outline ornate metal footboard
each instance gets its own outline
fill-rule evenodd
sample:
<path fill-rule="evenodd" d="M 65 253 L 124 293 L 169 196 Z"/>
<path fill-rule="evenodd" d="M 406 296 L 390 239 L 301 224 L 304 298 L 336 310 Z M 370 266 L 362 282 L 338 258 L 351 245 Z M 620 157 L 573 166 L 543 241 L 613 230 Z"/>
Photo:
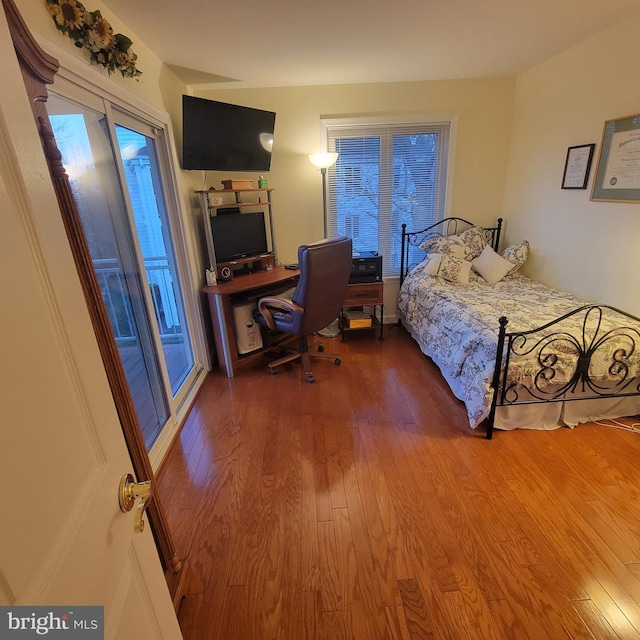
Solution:
<path fill-rule="evenodd" d="M 448 217 L 419 231 L 406 232 L 406 224 L 402 224 L 400 278 L 400 283 L 402 283 L 408 272 L 425 258 L 425 253 L 418 248 L 421 243 L 433 237 L 445 237 L 458 234 L 472 227 L 479 226 L 460 217 Z M 483 227 L 486 234 L 488 242 L 494 250 L 498 251 L 500 240 L 500 236 L 503 219 L 499 217 L 495 227 Z"/>
<path fill-rule="evenodd" d="M 526 331 L 506 332 L 508 318 L 501 317 L 495 365 L 492 383 L 493 395 L 486 436 L 491 440 L 497 407 L 550 402 L 559 402 L 640 396 L 640 319 L 608 305 L 584 305 L 540 327 Z"/>

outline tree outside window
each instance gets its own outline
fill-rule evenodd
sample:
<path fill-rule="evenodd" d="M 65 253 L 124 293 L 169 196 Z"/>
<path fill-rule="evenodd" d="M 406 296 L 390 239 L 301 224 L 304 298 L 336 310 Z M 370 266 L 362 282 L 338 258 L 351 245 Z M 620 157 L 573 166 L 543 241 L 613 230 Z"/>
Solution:
<path fill-rule="evenodd" d="M 357 124 L 352 121 L 347 124 L 327 125 L 328 148 L 339 154 L 337 163 L 329 170 L 329 205 L 330 227 L 333 233 L 343 234 L 352 238 L 354 251 L 377 251 L 383 255 L 384 275 L 395 275 L 399 274 L 401 229 L 403 222 L 409 230 L 419 230 L 445 217 L 446 186 L 449 151 L 450 123 Z"/>

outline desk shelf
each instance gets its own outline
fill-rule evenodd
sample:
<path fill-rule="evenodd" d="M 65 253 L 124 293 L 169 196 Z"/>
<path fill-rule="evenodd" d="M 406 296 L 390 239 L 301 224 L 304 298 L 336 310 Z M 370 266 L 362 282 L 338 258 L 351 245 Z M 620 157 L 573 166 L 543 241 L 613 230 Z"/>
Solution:
<path fill-rule="evenodd" d="M 203 291 L 207 296 L 210 310 L 218 363 L 221 370 L 229 377 L 233 377 L 236 370 L 249 365 L 262 357 L 266 347 L 240 356 L 238 352 L 232 306 L 232 298 L 240 294 L 247 296 L 256 295 L 262 296 L 279 293 L 296 284 L 300 273 L 298 270 L 287 270 L 282 265 L 266 271 L 256 271 L 252 273 L 237 276 L 230 281 L 211 286 L 204 287 Z"/>
<path fill-rule="evenodd" d="M 277 255 L 273 219 L 272 202 L 271 195 L 274 190 L 273 188 L 245 188 L 239 189 L 199 190 L 195 192 L 199 197 L 201 211 L 203 218 L 203 223 L 209 263 L 206 267 L 211 267 L 217 272 L 217 265 L 210 221 L 211 216 L 215 215 L 218 209 L 237 207 L 241 209 L 261 208 L 265 211 L 268 222 L 268 252 Z M 243 194 L 265 194 L 264 203 L 259 195 L 257 201 L 243 201 Z M 213 204 L 211 199 L 221 197 L 223 201 L 219 204 Z M 232 194 L 234 199 L 229 198 Z"/>
<path fill-rule="evenodd" d="M 250 207 L 263 207 L 268 203 L 259 201 L 257 202 L 235 202 L 231 204 L 225 203 L 218 205 L 208 205 L 208 209 L 211 211 L 215 211 L 219 209 L 223 209 L 228 208 L 232 206 L 236 206 L 241 208 Z"/>

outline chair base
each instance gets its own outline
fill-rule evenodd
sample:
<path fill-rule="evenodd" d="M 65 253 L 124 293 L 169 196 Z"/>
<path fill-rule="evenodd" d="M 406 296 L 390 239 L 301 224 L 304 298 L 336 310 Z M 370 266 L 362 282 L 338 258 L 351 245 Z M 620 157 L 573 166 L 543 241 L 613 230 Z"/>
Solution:
<path fill-rule="evenodd" d="M 318 347 L 319 353 L 311 353 L 308 349 L 308 340 L 306 336 L 300 336 L 300 342 L 299 349 L 295 350 L 281 347 L 280 350 L 287 354 L 273 361 L 268 363 L 269 373 L 275 375 L 277 367 L 288 362 L 300 359 L 304 368 L 307 382 L 312 383 L 315 379 L 311 367 L 311 359 L 315 358 L 333 360 L 335 365 L 341 365 L 341 357 L 336 354 L 323 353 L 324 348 L 323 344 Z"/>

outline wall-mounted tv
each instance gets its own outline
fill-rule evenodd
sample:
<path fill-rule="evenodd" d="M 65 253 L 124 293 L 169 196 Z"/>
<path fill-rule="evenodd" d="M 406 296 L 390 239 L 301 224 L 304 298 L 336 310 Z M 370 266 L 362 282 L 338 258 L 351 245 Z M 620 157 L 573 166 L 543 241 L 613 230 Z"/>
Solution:
<path fill-rule="evenodd" d="M 216 263 L 232 261 L 240 258 L 263 254 L 268 251 L 264 212 L 251 212 L 249 213 L 234 213 L 214 216 L 210 218 Z"/>
<path fill-rule="evenodd" d="M 276 114 L 273 112 L 195 97 L 183 95 L 183 140 L 182 167 L 186 170 L 229 171 L 245 171 L 266 172 L 270 170 Z"/>

